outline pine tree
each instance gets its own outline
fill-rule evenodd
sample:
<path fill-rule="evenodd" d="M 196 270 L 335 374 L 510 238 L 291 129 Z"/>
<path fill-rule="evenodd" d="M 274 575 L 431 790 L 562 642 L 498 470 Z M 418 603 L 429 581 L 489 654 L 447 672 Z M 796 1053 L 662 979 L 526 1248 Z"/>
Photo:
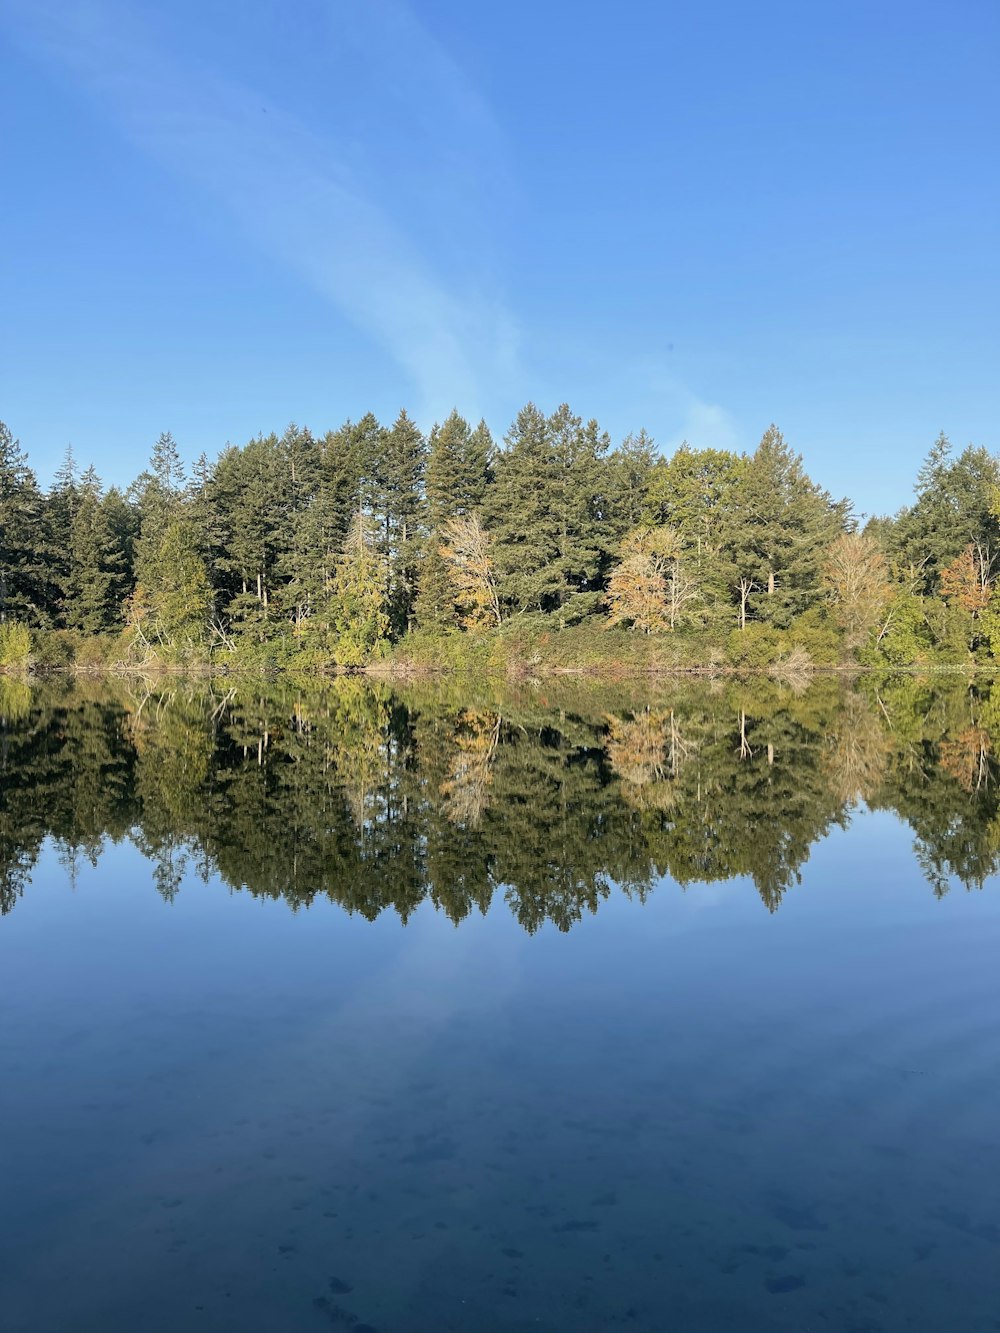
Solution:
<path fill-rule="evenodd" d="M 383 451 L 376 474 L 377 483 L 376 514 L 381 529 L 380 546 L 384 563 L 386 594 L 393 629 L 398 633 L 405 631 L 412 619 L 423 514 L 423 483 L 426 458 L 426 446 L 423 435 L 403 409 L 390 431 L 385 435 Z"/>
<path fill-rule="evenodd" d="M 69 554 L 71 547 L 73 525 L 80 498 L 79 476 L 72 446 L 68 444 L 61 464 L 55 473 L 54 482 L 46 497 L 46 526 L 52 549 L 52 578 L 58 590 L 59 620 L 67 625 L 70 568 Z"/>
<path fill-rule="evenodd" d="M 610 534 L 607 519 L 605 457 L 609 442 L 593 420 L 586 425 L 563 404 L 548 420 L 530 403 L 518 415 L 505 440 L 505 450 L 498 456 L 487 508 L 486 525 L 494 538 L 498 582 L 502 603 L 516 610 L 538 610 L 556 614 L 562 625 L 596 607 L 609 558 Z"/>
<path fill-rule="evenodd" d="M 141 474 L 130 489 L 130 495 L 139 513 L 139 533 L 135 550 L 136 577 L 139 582 L 151 583 L 145 566 L 157 561 L 160 547 L 168 527 L 179 511 L 184 495 L 186 480 L 184 467 L 175 441 L 168 431 L 158 437 L 151 454 L 149 469 Z"/>
<path fill-rule="evenodd" d="M 334 657 L 338 664 L 348 666 L 359 665 L 368 660 L 388 634 L 390 628 L 383 565 L 377 550 L 377 528 L 370 517 L 358 513 L 352 522 L 344 549 L 339 561 L 333 590 L 330 601 L 330 622 L 334 640 Z"/>
<path fill-rule="evenodd" d="M 58 587 L 55 581 L 55 555 L 49 533 L 44 501 L 35 477 L 18 442 L 4 423 L 0 421 L 0 623 L 13 618 L 33 626 L 48 627 L 53 623 L 57 610 Z"/>
<path fill-rule="evenodd" d="M 442 426 L 435 425 L 430 434 L 426 473 L 426 489 L 428 520 L 432 529 L 439 530 L 448 519 L 466 515 L 482 506 L 490 478 L 493 456 L 495 451 L 491 435 L 483 420 L 474 430 L 454 409 Z"/>
<path fill-rule="evenodd" d="M 994 560 L 1000 550 L 1000 520 L 995 512 L 1000 491 L 1000 462 L 985 449 L 969 446 L 955 459 L 948 437 L 941 432 L 918 473 L 915 504 L 900 515 L 889 535 L 889 552 L 902 576 L 927 594 L 936 591 L 942 569 L 971 543 L 979 550 L 979 559 Z"/>
<path fill-rule="evenodd" d="M 417 572 L 417 591 L 414 603 L 414 616 L 417 626 L 424 630 L 446 631 L 458 629 L 460 624 L 455 587 L 449 572 L 449 567 L 441 553 L 442 537 L 435 530 L 427 539 Z"/>
<path fill-rule="evenodd" d="M 744 499 L 741 487 L 748 460 L 728 451 L 692 448 L 684 442 L 669 459 L 659 459 L 652 469 L 644 518 L 649 525 L 670 527 L 678 534 L 685 565 L 699 584 L 705 618 L 720 627 L 730 623 L 733 592 L 738 583 L 740 571 L 735 568 L 727 537 L 741 530 Z"/>
<path fill-rule="evenodd" d="M 100 633 L 115 628 L 120 622 L 121 608 L 127 586 L 123 554 L 113 527 L 113 513 L 106 507 L 96 471 L 92 467 L 87 469 L 80 481 L 79 494 L 68 546 L 68 573 L 65 602 L 65 622 L 68 627 L 87 633 Z"/>
<path fill-rule="evenodd" d="M 849 502 L 836 502 L 806 476 L 801 457 L 792 452 L 776 427 L 770 426 L 740 475 L 736 507 L 726 517 L 724 537 L 740 585 L 751 581 L 759 590 L 755 603 L 757 617 L 782 628 L 821 596 L 820 570 L 826 549 L 849 522 Z"/>
<path fill-rule="evenodd" d="M 213 609 L 212 592 L 204 562 L 197 549 L 197 533 L 190 515 L 179 509 L 168 522 L 156 550 L 145 552 L 142 573 L 130 600 L 128 619 L 133 642 L 142 648 L 163 649 L 170 655 L 184 657 L 206 646 Z"/>
<path fill-rule="evenodd" d="M 119 606 L 134 588 L 136 552 L 139 532 L 139 515 L 136 508 L 117 487 L 112 486 L 104 495 L 102 504 L 109 531 L 113 538 L 119 555 L 118 563 L 121 570 L 121 595 L 118 600 Z"/>
<path fill-rule="evenodd" d="M 213 476 L 213 498 L 225 520 L 220 527 L 222 550 L 215 562 L 229 596 L 226 611 L 235 628 L 264 643 L 283 626 L 280 604 L 273 605 L 275 591 L 280 590 L 281 582 L 278 566 L 288 537 L 287 471 L 281 441 L 274 435 L 256 437 L 241 449 L 230 446 L 220 458 Z"/>
<path fill-rule="evenodd" d="M 653 478 L 657 452 L 654 440 L 642 429 L 637 435 L 629 434 L 608 458 L 609 480 L 610 526 L 612 534 L 617 540 L 643 523 L 648 509 L 650 484 Z"/>

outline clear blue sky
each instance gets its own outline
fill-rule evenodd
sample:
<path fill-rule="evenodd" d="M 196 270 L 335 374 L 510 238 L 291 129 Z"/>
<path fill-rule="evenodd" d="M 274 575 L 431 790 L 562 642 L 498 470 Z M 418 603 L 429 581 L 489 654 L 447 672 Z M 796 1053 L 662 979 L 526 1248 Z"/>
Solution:
<path fill-rule="evenodd" d="M 388 420 L 405 404 L 425 427 L 455 404 L 501 433 L 526 399 L 595 416 L 617 437 L 644 424 L 668 452 L 681 440 L 749 449 L 774 419 L 820 482 L 872 512 L 906 503 L 918 463 L 938 431 L 1000 451 L 1000 79 L 1000 6 L 995 2 L 706 0 L 702 3 L 424 0 L 0 0 L 0 409 L 46 482 L 68 442 L 109 480 L 131 479 L 159 431 L 170 428 L 188 457 L 297 421 L 320 431 L 371 408 Z"/>

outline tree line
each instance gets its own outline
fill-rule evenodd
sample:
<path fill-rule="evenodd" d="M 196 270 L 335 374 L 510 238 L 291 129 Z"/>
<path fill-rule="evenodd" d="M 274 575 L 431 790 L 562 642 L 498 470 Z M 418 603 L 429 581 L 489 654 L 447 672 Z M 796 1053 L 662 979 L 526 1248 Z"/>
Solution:
<path fill-rule="evenodd" d="M 25 656 L 118 657 L 134 662 L 203 660 L 266 665 L 358 665 L 396 646 L 501 637 L 512 629 L 610 631 L 609 651 L 628 652 L 627 639 L 666 644 L 679 660 L 761 666 L 784 660 L 894 664 L 1000 658 L 1000 464 L 987 450 L 970 446 L 957 455 L 942 434 L 917 473 L 914 502 L 894 516 L 858 524 L 850 504 L 820 487 L 774 425 L 751 454 L 683 445 L 667 458 L 643 430 L 612 447 L 608 434 L 564 405 L 548 416 L 531 404 L 522 409 L 499 445 L 484 422 L 474 426 L 455 411 L 425 437 L 404 410 L 390 427 L 369 414 L 320 436 L 296 426 L 199 459 L 189 473 L 170 433 L 159 436 L 146 468 L 127 489 L 106 488 L 92 466 L 80 471 L 70 450 L 49 489 L 43 490 L 12 432 L 0 422 L 0 666 Z"/>

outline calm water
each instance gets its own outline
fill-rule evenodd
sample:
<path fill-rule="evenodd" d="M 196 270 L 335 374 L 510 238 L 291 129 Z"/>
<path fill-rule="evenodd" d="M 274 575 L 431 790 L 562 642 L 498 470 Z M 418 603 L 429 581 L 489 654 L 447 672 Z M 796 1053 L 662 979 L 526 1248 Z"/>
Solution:
<path fill-rule="evenodd" d="M 669 688 L 657 696 L 579 687 L 393 693 L 344 680 L 323 693 L 70 684 L 29 687 L 0 679 L 0 977 L 0 1329 L 5 1333 L 173 1333 L 177 1330 L 421 1333 L 460 1330 L 967 1333 L 1000 1328 L 1000 788 L 1000 689 L 905 682 Z"/>

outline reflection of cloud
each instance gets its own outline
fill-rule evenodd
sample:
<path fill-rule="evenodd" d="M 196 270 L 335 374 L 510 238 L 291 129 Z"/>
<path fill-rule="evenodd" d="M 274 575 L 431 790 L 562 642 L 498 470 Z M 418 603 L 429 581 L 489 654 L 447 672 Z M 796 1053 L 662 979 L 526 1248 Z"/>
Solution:
<path fill-rule="evenodd" d="M 337 34 L 333 17 L 345 28 L 342 7 L 305 5 L 296 22 L 309 20 L 314 38 L 334 44 L 341 35 L 350 58 L 363 44 L 376 74 L 393 76 L 369 90 L 374 100 L 408 95 L 415 119 L 432 118 L 413 132 L 422 147 L 413 160 L 428 176 L 413 193 L 427 194 L 410 208 L 406 197 L 380 200 L 378 174 L 382 172 L 382 196 L 391 195 L 395 168 L 390 127 L 375 125 L 384 141 L 363 157 L 336 124 L 324 125 L 319 134 L 274 104 L 272 87 L 263 93 L 191 58 L 174 55 L 136 18 L 136 8 L 114 0 L 59 0 L 41 7 L 33 0 L 9 0 L 3 11 L 42 57 L 68 67 L 80 82 L 108 106 L 126 136 L 221 203 L 250 238 L 291 267 L 390 352 L 415 383 L 421 415 L 441 414 L 458 401 L 474 411 L 489 388 L 512 378 L 516 337 L 513 322 L 484 277 L 443 275 L 453 256 L 429 260 L 435 203 L 453 204 L 459 192 L 479 221 L 476 248 L 483 253 L 489 209 L 476 206 L 476 192 L 497 159 L 497 135 L 484 105 L 449 57 L 404 8 L 390 0 L 373 0 L 350 11 L 355 34 Z M 433 69 L 437 112 L 428 112 L 427 69 Z M 437 132 L 446 121 L 467 126 L 461 133 Z"/>

